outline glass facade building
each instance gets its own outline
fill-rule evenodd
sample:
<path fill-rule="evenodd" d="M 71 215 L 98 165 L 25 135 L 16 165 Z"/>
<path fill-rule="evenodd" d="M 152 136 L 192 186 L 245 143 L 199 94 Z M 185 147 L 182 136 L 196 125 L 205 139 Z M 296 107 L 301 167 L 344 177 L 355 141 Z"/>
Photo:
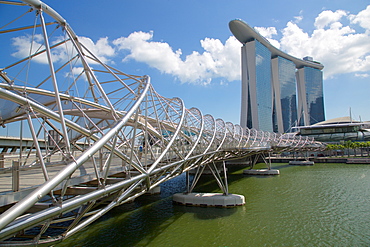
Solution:
<path fill-rule="evenodd" d="M 257 129 L 273 132 L 273 122 L 272 115 L 273 117 L 272 102 L 271 66 L 271 52 L 264 46 L 259 42 L 255 40 L 256 58 L 256 91 L 257 101 L 258 121 L 258 125 Z"/>
<path fill-rule="evenodd" d="M 283 133 L 290 132 L 293 127 L 297 125 L 297 95 L 296 72 L 296 68 L 295 64 L 291 61 L 280 56 L 272 59 L 273 64 L 272 68 L 273 72 L 274 96 L 275 101 L 274 108 L 275 106 L 274 127 L 274 132 L 278 132 Z"/>
<path fill-rule="evenodd" d="M 322 71 L 320 70 L 308 67 L 304 67 L 305 75 L 306 97 L 308 109 L 309 119 L 309 125 L 311 125 L 325 120 L 324 113 L 323 108 L 324 110 L 323 87 L 323 79 Z"/>
<path fill-rule="evenodd" d="M 298 87 L 298 91 L 300 98 L 298 109 L 300 118 L 300 126 L 304 125 L 305 126 L 311 125 L 325 120 L 324 108 L 323 89 L 323 79 L 322 71 L 314 68 L 308 67 L 304 67 L 297 70 L 297 80 L 299 84 Z"/>
<path fill-rule="evenodd" d="M 234 35 L 243 45 L 241 49 L 242 59 L 241 67 L 242 81 L 241 116 L 240 125 L 244 128 L 254 128 L 258 130 L 281 133 L 292 132 L 292 127 L 311 125 L 325 120 L 323 93 L 323 65 L 309 57 L 303 59 L 299 59 L 283 52 L 276 48 L 252 28 L 240 20 L 234 20 L 229 23 L 230 29 Z"/>
<path fill-rule="evenodd" d="M 273 91 L 271 82 L 272 78 L 271 63 L 271 53 L 269 49 L 256 40 L 252 40 L 242 47 L 242 51 L 245 55 L 244 56 L 249 58 L 248 61 L 242 62 L 242 66 L 246 68 L 242 71 L 242 75 L 246 83 L 242 84 L 242 103 L 241 122 L 243 122 L 243 127 L 254 128 L 258 130 L 261 130 L 273 132 Z"/>

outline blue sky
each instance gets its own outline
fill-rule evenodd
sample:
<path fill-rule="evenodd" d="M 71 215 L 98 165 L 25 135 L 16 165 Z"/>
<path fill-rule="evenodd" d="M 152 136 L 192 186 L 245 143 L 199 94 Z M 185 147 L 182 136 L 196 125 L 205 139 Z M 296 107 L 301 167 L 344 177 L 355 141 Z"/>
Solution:
<path fill-rule="evenodd" d="M 141 75 L 149 75 L 157 92 L 166 97 L 179 97 L 183 99 L 187 108 L 197 107 L 205 114 L 211 114 L 216 118 L 220 118 L 233 123 L 239 123 L 240 107 L 240 43 L 235 40 L 228 27 L 229 20 L 241 19 L 257 30 L 279 48 L 297 57 L 310 56 L 324 64 L 324 96 L 327 119 L 348 116 L 350 107 L 354 119 L 370 120 L 370 4 L 362 0 L 349 1 L 345 0 L 318 0 L 307 1 L 285 0 L 281 1 L 203 0 L 174 1 L 167 0 L 122 1 L 68 0 L 58 1 L 50 0 L 45 2 L 63 16 L 81 39 L 102 59 L 111 65 L 127 73 Z M 7 12 L 0 9 L 0 16 L 5 16 Z"/>

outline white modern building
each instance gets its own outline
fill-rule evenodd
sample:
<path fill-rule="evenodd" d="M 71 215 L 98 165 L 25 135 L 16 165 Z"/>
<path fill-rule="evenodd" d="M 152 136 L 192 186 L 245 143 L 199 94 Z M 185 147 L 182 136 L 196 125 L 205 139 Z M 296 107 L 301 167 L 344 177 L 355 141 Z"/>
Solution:
<path fill-rule="evenodd" d="M 308 57 L 301 59 L 292 56 L 276 48 L 255 30 L 241 20 L 234 20 L 229 23 L 230 30 L 238 40 L 242 43 L 241 54 L 242 93 L 241 108 L 241 117 L 240 122 L 242 127 L 254 128 L 259 130 L 283 133 L 290 132 L 291 128 L 298 125 L 309 125 L 326 120 L 325 119 L 323 97 L 323 75 L 322 73 L 323 65 Z"/>

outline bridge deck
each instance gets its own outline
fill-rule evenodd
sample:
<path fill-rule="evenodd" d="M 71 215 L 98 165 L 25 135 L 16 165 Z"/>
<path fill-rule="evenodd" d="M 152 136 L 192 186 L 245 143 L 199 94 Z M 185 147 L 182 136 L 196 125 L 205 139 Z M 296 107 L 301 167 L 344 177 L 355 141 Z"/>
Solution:
<path fill-rule="evenodd" d="M 17 169 L 12 168 L 12 163 L 19 160 L 19 155 L 5 155 L 5 168 L 0 169 L 0 207 L 15 203 L 26 196 L 46 181 L 40 165 L 28 166 L 21 166 Z M 67 183 L 68 187 L 80 185 L 86 186 L 86 192 L 89 186 L 90 190 L 97 189 L 96 174 L 92 159 L 91 159 L 75 171 Z M 131 173 L 131 177 L 137 175 L 138 171 L 130 171 L 127 165 L 118 157 L 113 157 L 108 175 L 108 179 L 116 177 L 120 177 L 121 180 L 125 178 L 128 173 Z M 62 161 L 62 156 L 53 156 L 53 160 L 47 163 L 46 166 L 49 178 L 54 177 L 59 171 L 65 167 L 66 163 Z M 150 166 L 160 153 L 156 153 L 153 157 L 142 157 L 141 162 L 144 165 Z M 252 147 L 247 149 L 240 149 L 252 153 L 266 152 L 270 148 L 262 147 Z M 94 158 L 96 164 L 103 164 L 105 160 L 101 160 L 97 154 Z M 19 175 L 18 180 L 14 181 L 14 170 L 18 170 Z M 166 165 L 170 162 L 174 162 L 177 161 L 173 159 L 167 162 L 163 162 L 158 166 Z M 61 183 L 54 191 L 60 190 L 62 185 Z M 113 183 L 119 180 L 114 181 L 106 181 L 106 183 Z M 36 159 L 35 155 L 33 155 L 32 159 Z M 81 191 L 76 192 L 81 194 Z M 13 189 L 17 187 L 19 189 Z"/>
<path fill-rule="evenodd" d="M 11 163 L 11 159 L 7 159 L 6 168 L 0 170 L 0 207 L 6 205 L 16 202 L 27 195 L 46 181 L 40 166 L 36 165 L 32 167 L 19 167 L 19 188 L 17 191 L 13 191 L 13 175 L 14 171 L 8 163 Z M 95 170 L 93 166 L 93 162 L 89 161 L 83 166 L 76 170 L 72 176 L 68 181 L 68 186 L 90 182 L 96 179 Z M 47 164 L 47 169 L 49 178 L 54 177 L 59 171 L 65 167 L 65 163 L 61 161 L 55 161 Z M 122 163 L 121 159 L 116 158 L 116 160 L 112 162 L 111 168 L 108 175 L 110 176 L 119 173 L 125 172 L 127 169 Z M 56 190 L 61 189 L 57 187 Z"/>

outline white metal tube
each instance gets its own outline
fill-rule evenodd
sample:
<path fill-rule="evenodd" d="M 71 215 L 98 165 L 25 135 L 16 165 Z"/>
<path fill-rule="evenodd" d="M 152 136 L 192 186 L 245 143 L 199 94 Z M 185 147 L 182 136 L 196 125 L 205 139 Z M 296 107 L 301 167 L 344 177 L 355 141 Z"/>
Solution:
<path fill-rule="evenodd" d="M 0 88 L 0 97 L 4 99 L 10 100 L 20 105 L 28 105 L 38 112 L 56 121 L 58 121 L 60 118 L 58 114 L 43 106 L 38 104 L 35 102 L 21 96 L 10 91 Z M 66 119 L 67 126 L 76 131 L 83 134 L 83 135 L 88 136 L 95 141 L 100 140 L 96 135 L 91 135 L 90 131 L 71 121 Z M 136 169 L 142 173 L 147 173 L 141 166 L 134 162 L 132 164 Z M 120 158 L 124 159 L 126 158 L 122 152 L 116 149 L 115 148 L 115 152 Z M 144 91 L 143 90 L 143 95 L 145 95 L 150 85 L 149 77 L 147 77 L 147 84 Z M 130 109 L 125 116 L 131 116 L 132 113 Z M 141 96 L 138 100 L 139 103 L 142 98 Z M 110 145 L 106 144 L 107 147 L 110 148 Z"/>
<path fill-rule="evenodd" d="M 33 205 L 40 199 L 47 194 L 59 184 L 66 178 L 70 176 L 74 171 L 91 157 L 110 140 L 113 136 L 117 134 L 130 118 L 133 113 L 137 110 L 143 99 L 149 87 L 149 78 L 147 78 L 148 82 L 143 92 L 143 93 L 127 114 L 109 131 L 99 140 L 93 146 L 88 149 L 79 157 L 74 161 L 71 162 L 63 169 L 51 179 L 46 182 L 41 186 L 36 189 L 30 194 L 26 197 L 21 200 L 16 204 L 0 216 L 0 229 L 4 228 L 7 225 L 23 213 Z M 1 88 L 0 93 L 1 95 Z"/>
<path fill-rule="evenodd" d="M 33 139 L 39 161 L 43 172 L 44 177 L 46 181 L 49 180 L 48 172 L 47 171 L 43 158 L 41 151 L 36 133 L 35 133 L 31 117 L 28 111 L 27 113 L 27 119 L 29 126 Z"/>
<path fill-rule="evenodd" d="M 67 131 L 64 115 L 62 106 L 61 101 L 59 95 L 59 90 L 53 64 L 53 60 L 52 60 L 48 37 L 42 11 L 41 9 L 39 12 L 44 38 L 45 47 L 49 65 L 50 73 L 54 88 L 55 96 L 55 100 L 58 108 L 58 112 L 60 116 L 60 120 L 63 134 L 64 141 L 67 152 L 70 156 L 70 144 Z"/>

